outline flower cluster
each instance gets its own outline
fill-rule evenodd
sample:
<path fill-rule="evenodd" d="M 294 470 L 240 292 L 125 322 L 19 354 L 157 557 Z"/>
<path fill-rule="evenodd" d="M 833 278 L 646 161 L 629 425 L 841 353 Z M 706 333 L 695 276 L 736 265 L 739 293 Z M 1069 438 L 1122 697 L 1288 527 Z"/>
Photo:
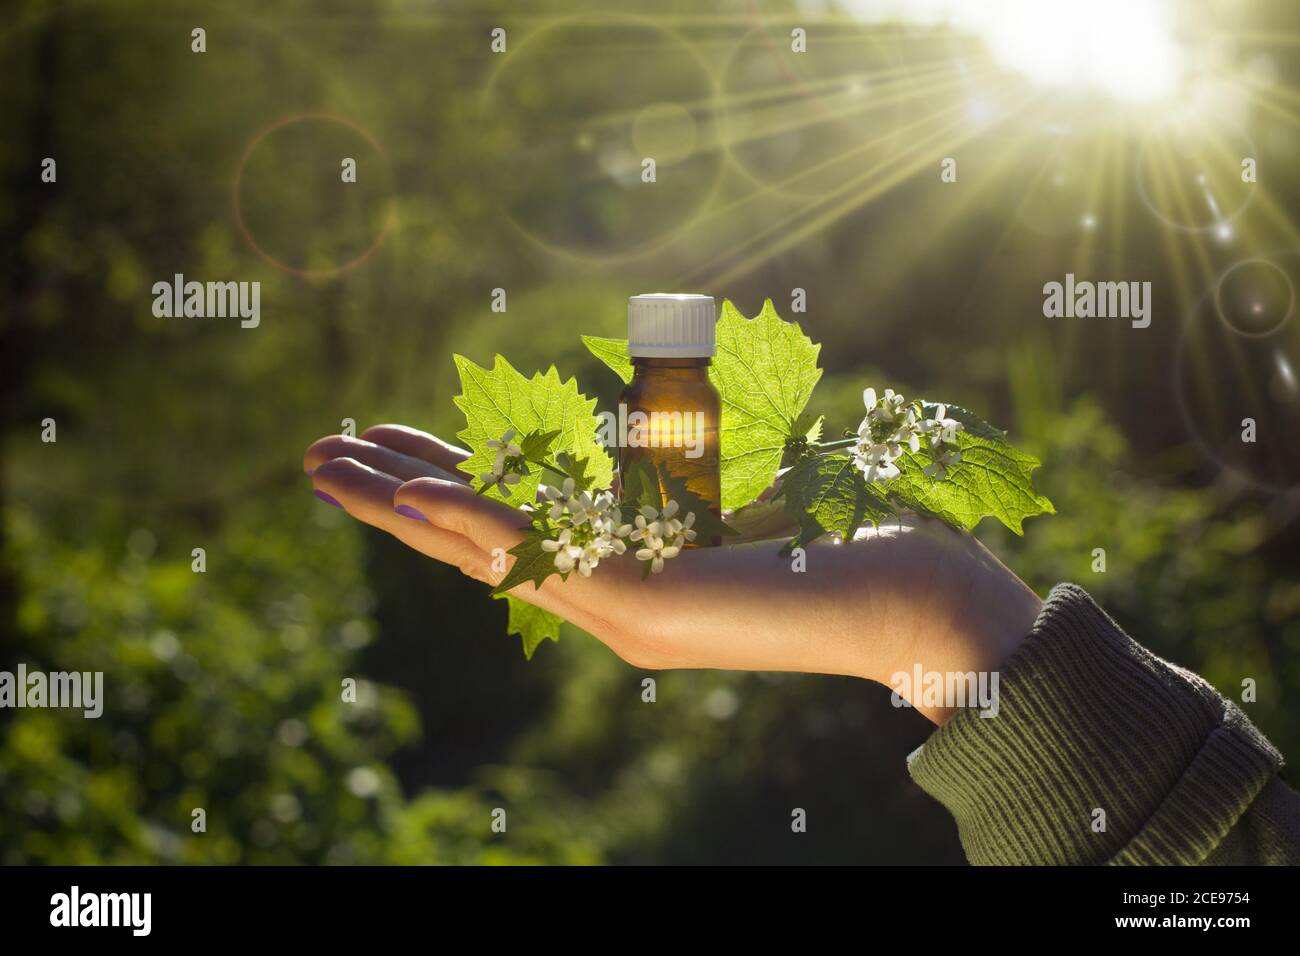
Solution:
<path fill-rule="evenodd" d="M 642 543 L 635 556 L 638 560 L 650 562 L 650 568 L 653 573 L 662 572 L 664 561 L 678 555 L 685 544 L 694 540 L 697 534 L 692 527 L 695 517 L 694 512 L 688 512 L 683 520 L 676 518 L 679 508 L 677 502 L 669 499 L 661 510 L 649 505 L 643 507 L 635 519 L 635 529 L 630 533 L 631 540 Z"/>
<path fill-rule="evenodd" d="M 527 463 L 520 445 L 514 441 L 516 433 L 514 429 L 508 429 L 500 439 L 490 439 L 486 441 L 486 447 L 497 452 L 491 472 L 480 473 L 479 478 L 485 491 L 494 486 L 499 486 L 503 494 L 508 494 L 510 487 L 518 483 L 523 475 L 528 473 Z"/>
<path fill-rule="evenodd" d="M 896 462 L 905 447 L 914 452 L 920 451 L 922 436 L 927 437 L 934 462 L 923 469 L 926 476 L 944 478 L 948 468 L 959 462 L 961 457 L 956 435 L 964 428 L 961 422 L 947 417 L 947 407 L 942 405 L 935 406 L 936 418 L 926 419 L 920 402 L 908 403 L 903 395 L 887 388 L 879 398 L 874 388 L 866 388 L 863 393 L 866 414 L 857 431 L 858 440 L 851 450 L 855 463 L 868 482 L 886 481 L 901 474 Z"/>
<path fill-rule="evenodd" d="M 561 487 L 543 486 L 542 493 L 550 504 L 547 516 L 558 533 L 556 538 L 542 541 L 541 548 L 555 554 L 555 566 L 562 574 L 575 570 L 584 578 L 607 556 L 625 553 L 625 540 L 633 531 L 632 525 L 623 523 L 619 505 L 610 492 L 603 491 L 593 495 L 587 490 L 575 491 L 574 479 L 566 478 Z"/>
<path fill-rule="evenodd" d="M 948 469 L 961 461 L 961 452 L 957 442 L 957 433 L 963 430 L 964 426 L 960 421 L 947 417 L 947 407 L 943 404 L 936 406 L 935 418 L 923 421 L 921 426 L 928 436 L 930 450 L 933 460 L 931 464 L 925 466 L 923 471 L 926 476 L 942 479 L 946 476 Z"/>
<path fill-rule="evenodd" d="M 668 500 L 662 510 L 646 505 L 635 518 L 635 524 L 623 523 L 620 505 L 608 490 L 594 494 L 585 490 L 576 490 L 573 478 L 566 478 L 560 487 L 543 486 L 541 492 L 550 505 L 545 514 L 557 534 L 555 538 L 541 541 L 542 550 L 555 554 L 555 566 L 562 574 L 575 570 L 582 576 L 589 576 L 603 558 L 625 553 L 628 541 L 642 545 L 635 553 L 638 560 L 649 562 L 652 572 L 662 572 L 665 560 L 677 556 L 685 545 L 696 537 L 693 511 L 680 520 L 676 516 L 679 510 L 677 502 Z"/>

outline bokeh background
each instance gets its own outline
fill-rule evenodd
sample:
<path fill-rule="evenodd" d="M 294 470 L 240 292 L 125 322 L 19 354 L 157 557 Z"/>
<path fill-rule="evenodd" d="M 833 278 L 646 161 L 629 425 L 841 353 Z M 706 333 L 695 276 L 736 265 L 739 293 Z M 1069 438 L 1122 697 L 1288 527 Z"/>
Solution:
<path fill-rule="evenodd" d="M 986 525 L 977 534 L 1040 593 L 1062 579 L 1083 583 L 1138 640 L 1239 698 L 1243 678 L 1258 682 L 1248 714 L 1287 755 L 1300 754 L 1300 524 L 1297 520 L 1300 236 L 1293 215 L 1300 192 L 1300 9 L 1292 2 L 807 2 L 236 2 L 31 0 L 7 4 L 0 31 L 0 333 L 3 337 L 3 668 L 105 671 L 104 717 L 54 710 L 0 711 L 0 859 L 5 863 L 962 862 L 953 822 L 906 778 L 905 757 L 931 729 L 879 686 L 821 676 L 661 672 L 655 705 L 641 702 L 641 674 L 573 629 L 526 661 L 487 591 L 313 499 L 299 461 L 307 443 L 342 426 L 401 421 L 450 436 L 458 427 L 453 351 L 487 364 L 497 350 L 526 372 L 552 363 L 609 403 L 619 384 L 579 347 L 578 334 L 622 334 L 627 295 L 659 289 L 708 292 L 754 314 L 766 296 L 826 347 L 814 404 L 836 429 L 857 424 L 864 384 L 948 398 L 980 410 L 1045 462 L 1037 480 L 1059 513 L 1029 521 L 1023 540 Z M 1153 283 L 1153 323 L 1043 318 L 1042 285 L 1065 277 Z M 173 277 L 261 282 L 261 323 L 153 317 L 151 285 Z M 362 681 L 357 705 L 338 702 L 345 676 Z M 508 834 L 488 831 L 491 808 L 508 809 Z M 808 810 L 808 833 L 791 833 L 791 807 Z M 1257 419 L 1258 443 L 1241 443 L 1241 418 Z M 341 183 L 341 158 L 357 159 L 358 182 Z M 207 833 L 190 832 L 192 808 L 207 808 Z M 1241 182 L 1241 158 L 1257 160 L 1258 183 Z M 42 158 L 57 159 L 57 183 L 40 182 Z M 657 183 L 640 182 L 645 156 L 657 159 Z M 957 183 L 940 181 L 943 158 L 957 159 Z M 194 547 L 206 549 L 207 573 L 190 571 Z M 40 441 L 44 418 L 57 420 L 57 443 Z M 807 312 L 790 313 L 793 289 L 806 290 Z M 507 30 L 506 53 L 489 49 L 495 27 Z M 490 310 L 494 288 L 507 290 L 507 312 Z M 193 28 L 206 30 L 206 53 L 191 52 Z M 807 53 L 791 51 L 793 29 L 806 30 Z"/>

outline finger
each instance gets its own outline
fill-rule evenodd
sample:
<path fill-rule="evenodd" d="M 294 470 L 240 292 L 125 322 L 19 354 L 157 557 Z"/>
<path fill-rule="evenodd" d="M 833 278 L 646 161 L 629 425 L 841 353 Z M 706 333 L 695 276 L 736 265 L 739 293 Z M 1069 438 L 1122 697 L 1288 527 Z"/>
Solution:
<path fill-rule="evenodd" d="M 469 457 L 469 452 L 423 431 L 397 424 L 384 424 L 367 428 L 360 437 L 364 440 L 387 447 L 397 452 L 426 461 L 451 473 L 459 480 L 464 481 L 463 474 L 457 470 L 457 465 Z"/>
<path fill-rule="evenodd" d="M 342 508 L 354 517 L 395 536 L 404 543 L 426 555 L 456 567 L 468 576 L 491 583 L 491 558 L 472 542 L 460 535 L 431 523 L 397 512 L 394 505 L 394 495 L 402 482 L 348 457 L 329 460 L 314 471 L 312 481 L 317 494 L 330 503 Z"/>
<path fill-rule="evenodd" d="M 410 502 L 417 502 L 432 513 L 436 505 L 446 504 L 436 512 L 453 527 L 475 528 L 480 535 L 491 535 L 501 548 L 509 548 L 521 537 L 516 527 L 524 523 L 521 513 L 498 502 L 472 495 L 462 484 L 427 477 L 405 485 L 352 459 L 338 457 L 323 464 L 311 475 L 315 488 L 352 515 L 391 534 L 418 551 L 455 567 L 469 577 L 495 586 L 504 576 L 503 553 L 494 554 L 463 534 L 427 520 Z M 594 634 L 602 625 L 593 615 L 576 612 L 552 584 L 539 590 L 527 583 L 512 590 L 511 594 L 561 617 Z M 450 493 L 444 499 L 439 489 L 417 487 L 426 483 L 438 483 Z M 399 500 L 397 490 L 415 485 L 406 500 Z M 396 507 L 404 505 L 409 509 L 399 513 Z"/>
<path fill-rule="evenodd" d="M 434 478 L 419 478 L 403 484 L 394 495 L 394 504 L 412 509 L 437 526 L 460 535 L 472 542 L 484 551 L 490 553 L 496 548 L 510 549 L 522 538 L 521 530 L 527 523 L 526 516 L 518 509 L 482 495 L 477 495 L 463 485 Z"/>
<path fill-rule="evenodd" d="M 449 480 L 456 480 L 456 476 L 444 469 L 421 458 L 412 456 L 371 441 L 340 435 L 333 435 L 320 439 L 309 448 L 304 458 L 304 468 L 309 474 L 325 462 L 337 458 L 350 458 L 403 481 L 419 477 L 436 477 Z"/>
<path fill-rule="evenodd" d="M 499 501 L 475 494 L 463 485 L 432 478 L 421 478 L 403 484 L 394 495 L 394 505 L 406 514 L 425 520 L 446 533 L 467 541 L 485 559 L 486 569 L 483 576 L 473 575 L 494 585 L 504 579 L 515 559 L 507 553 L 521 538 L 528 519 L 522 512 Z M 576 580 L 565 583 L 556 577 L 549 577 L 540 589 L 531 583 L 524 583 L 510 590 L 511 595 L 566 619 L 590 633 L 597 634 L 608 631 L 607 625 L 580 600 L 573 600 Z"/>

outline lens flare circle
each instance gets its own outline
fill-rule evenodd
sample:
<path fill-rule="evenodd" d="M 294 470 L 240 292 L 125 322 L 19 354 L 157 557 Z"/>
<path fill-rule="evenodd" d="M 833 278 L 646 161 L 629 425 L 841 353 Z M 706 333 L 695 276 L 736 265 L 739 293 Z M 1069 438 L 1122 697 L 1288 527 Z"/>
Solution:
<path fill-rule="evenodd" d="M 1135 177 L 1140 198 L 1149 211 L 1166 226 L 1191 234 L 1213 234 L 1222 240 L 1233 236 L 1232 224 L 1254 200 L 1254 185 L 1242 179 L 1242 160 L 1259 156 L 1255 143 L 1245 131 L 1224 127 L 1216 129 L 1205 124 L 1180 123 L 1159 127 L 1144 136 L 1135 161 Z"/>
<path fill-rule="evenodd" d="M 694 48 L 677 33 L 647 18 L 620 13 L 551 20 L 508 48 L 480 94 L 478 113 L 480 152 L 491 160 L 481 165 L 482 184 L 514 231 L 543 251 L 581 262 L 604 264 L 636 258 L 658 250 L 691 226 L 717 190 L 724 164 L 716 143 L 712 111 L 716 93 L 712 72 Z M 650 181 L 647 159 L 655 160 Z"/>
<path fill-rule="evenodd" d="M 1262 332 L 1242 331 L 1238 322 L 1225 317 L 1220 295 L 1224 277 L 1247 275 L 1247 267 L 1268 278 L 1269 289 L 1285 296 L 1288 316 L 1293 304 L 1295 278 L 1300 272 L 1300 251 L 1290 251 L 1261 259 L 1245 260 L 1233 267 L 1197 303 L 1186 320 L 1177 348 L 1174 366 L 1174 392 L 1184 425 L 1205 455 L 1217 468 L 1260 492 L 1283 495 L 1300 489 L 1300 400 L 1300 328 L 1295 323 L 1273 322 Z M 1229 309 L 1265 300 L 1248 296 L 1233 298 L 1230 289 Z"/>
<path fill-rule="evenodd" d="M 235 171 L 233 191 L 233 211 L 236 224 L 246 244 L 262 259 L 280 271 L 299 278 L 315 280 L 334 278 L 353 270 L 371 258 L 385 242 L 395 223 L 395 213 L 391 206 L 383 226 L 368 247 L 351 259 L 337 266 L 326 269 L 307 269 L 296 267 L 272 255 L 259 244 L 246 224 L 243 212 L 241 190 L 245 169 L 256 150 L 269 136 L 289 126 L 306 122 L 329 122 L 343 126 L 359 135 L 381 156 L 387 158 L 383 148 L 370 132 L 352 120 L 326 112 L 306 112 L 292 114 L 279 118 L 260 130 L 245 147 Z"/>
<path fill-rule="evenodd" d="M 717 110 L 723 143 L 731 160 L 756 186 L 790 197 L 817 198 L 897 155 L 896 142 L 907 96 L 912 90 L 894 39 L 886 35 L 862 31 L 859 37 L 838 33 L 835 44 L 816 47 L 816 53 L 792 54 L 789 34 L 772 33 L 761 21 L 742 37 L 721 68 Z M 814 34 L 808 42 L 816 44 L 819 38 Z"/>
<path fill-rule="evenodd" d="M 1278 265 L 1261 258 L 1250 258 L 1234 264 L 1220 276 L 1215 288 L 1214 302 L 1217 313 L 1222 321 L 1237 334 L 1249 337 L 1267 337 L 1279 331 L 1293 315 L 1295 302 L 1295 287 L 1290 277 Z"/>

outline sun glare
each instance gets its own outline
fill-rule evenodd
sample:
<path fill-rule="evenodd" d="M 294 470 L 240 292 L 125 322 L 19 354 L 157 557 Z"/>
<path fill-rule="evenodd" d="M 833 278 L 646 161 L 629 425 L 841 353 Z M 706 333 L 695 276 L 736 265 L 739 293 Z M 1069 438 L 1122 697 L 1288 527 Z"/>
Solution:
<path fill-rule="evenodd" d="M 854 0 L 848 5 L 860 19 L 877 22 L 891 20 L 916 25 L 945 24 L 983 39 L 995 60 L 1042 86 L 1080 91 L 1099 91 L 1126 102 L 1148 103 L 1177 95 L 1186 67 L 1186 57 L 1176 38 L 1174 10 L 1171 0 L 985 0 L 979 3 L 962 0 Z"/>

